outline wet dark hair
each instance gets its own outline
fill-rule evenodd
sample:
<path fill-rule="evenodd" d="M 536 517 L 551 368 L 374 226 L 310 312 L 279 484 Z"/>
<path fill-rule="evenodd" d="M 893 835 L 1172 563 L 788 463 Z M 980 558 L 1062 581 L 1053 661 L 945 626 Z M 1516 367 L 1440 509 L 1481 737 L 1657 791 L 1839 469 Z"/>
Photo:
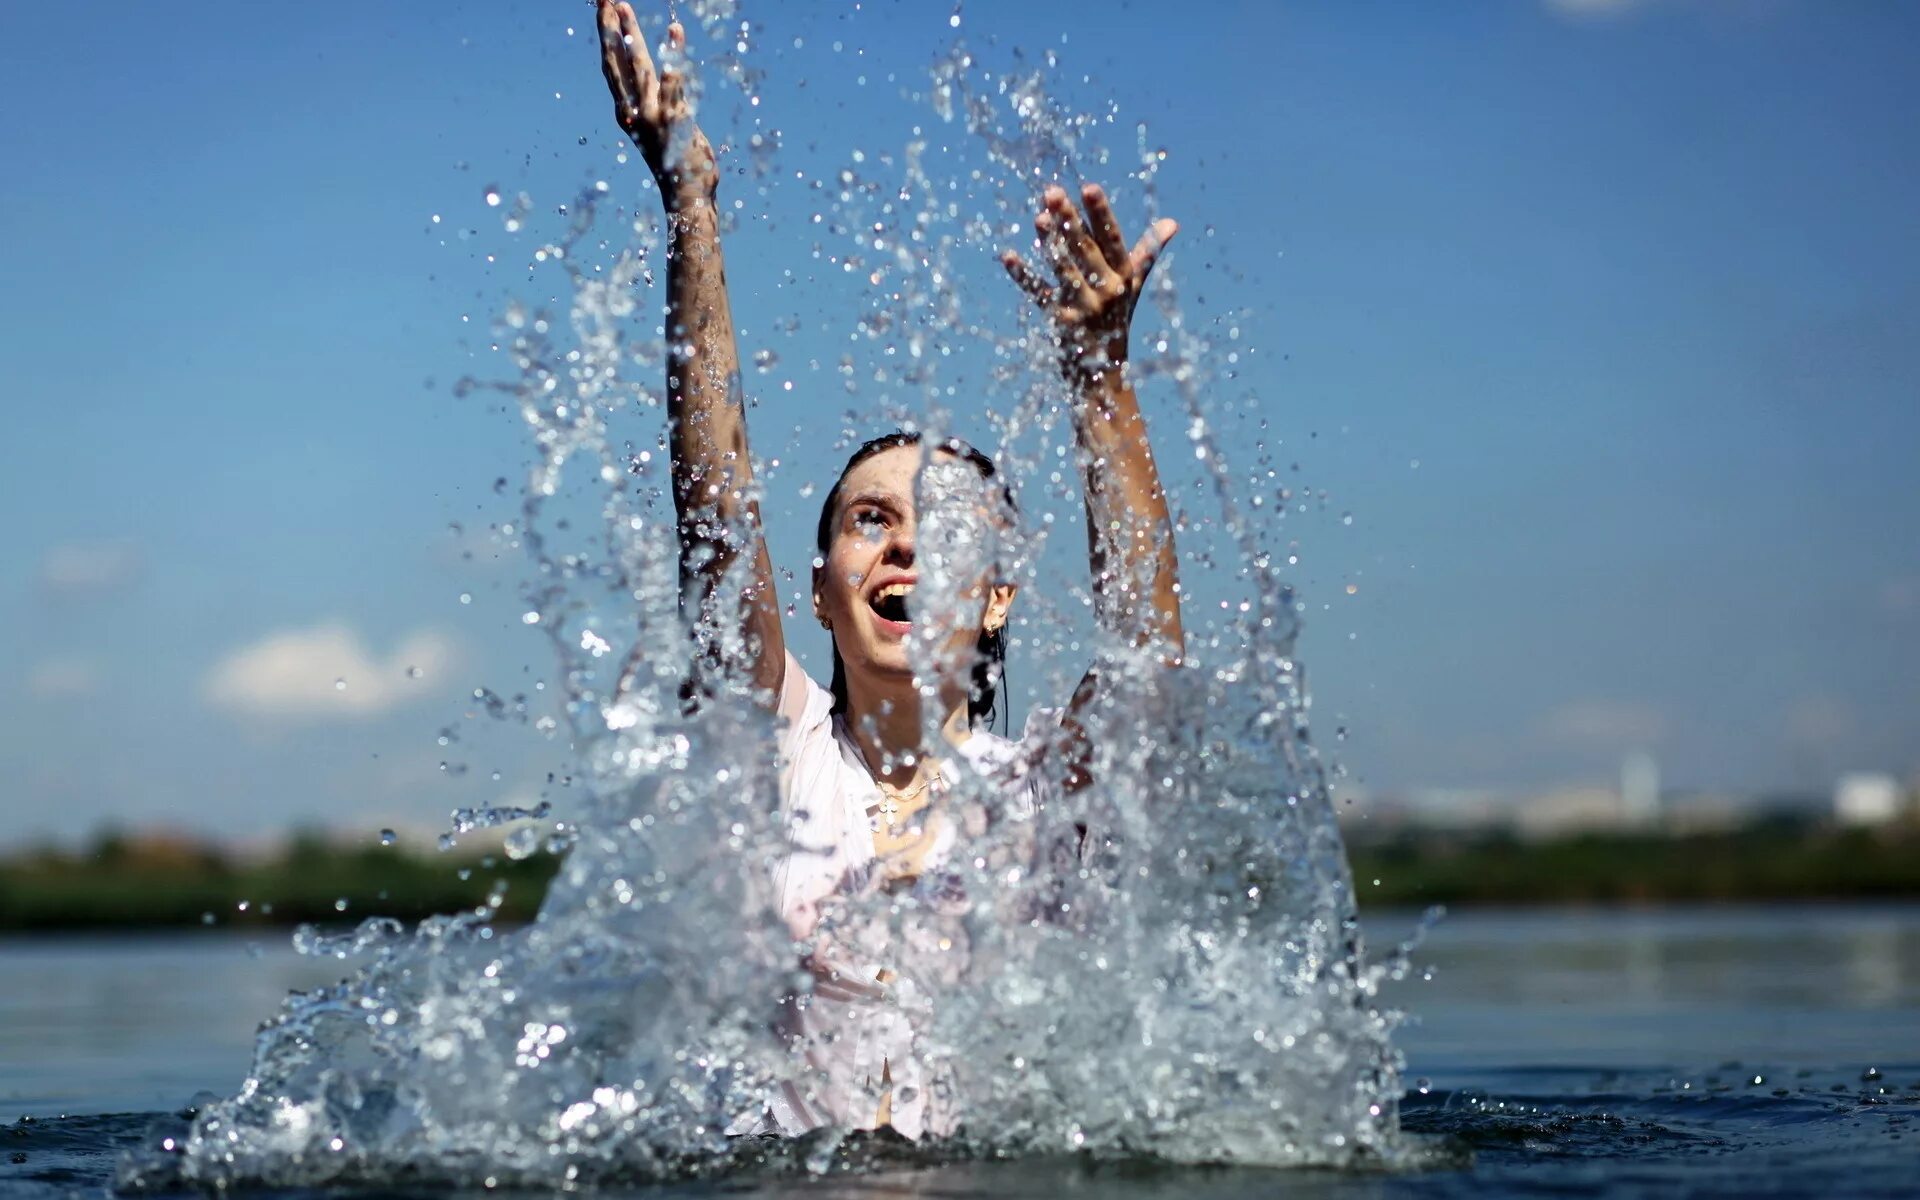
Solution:
<path fill-rule="evenodd" d="M 1004 624 L 1000 629 L 980 632 L 967 705 L 970 723 L 990 728 L 997 717 L 1005 726 L 1008 714 L 998 706 L 998 691 L 1005 674 L 1006 641 Z M 816 535 L 817 552 L 824 560 L 830 548 L 842 486 L 853 469 L 866 460 L 891 448 L 920 445 L 924 439 L 918 431 L 898 430 L 866 441 L 852 453 L 823 503 Z M 992 458 L 966 443 L 949 437 L 935 446 L 972 464 L 986 481 L 999 483 L 999 494 L 1010 516 L 1015 510 L 1011 491 L 1000 478 Z M 833 672 L 830 686 L 834 713 L 844 712 L 848 703 L 844 666 L 836 644 L 832 651 Z"/>

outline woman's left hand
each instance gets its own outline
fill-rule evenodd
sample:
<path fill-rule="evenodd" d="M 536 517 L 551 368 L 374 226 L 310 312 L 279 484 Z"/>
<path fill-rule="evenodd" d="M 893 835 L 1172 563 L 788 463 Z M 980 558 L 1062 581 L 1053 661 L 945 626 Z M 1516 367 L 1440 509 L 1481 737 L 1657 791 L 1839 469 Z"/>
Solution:
<path fill-rule="evenodd" d="M 1084 221 L 1063 188 L 1050 184 L 1043 196 L 1043 207 L 1035 219 L 1036 246 L 1053 268 L 1056 283 L 1049 284 L 1012 249 L 1000 256 L 1011 276 L 1051 318 L 1058 343 L 1062 372 L 1070 379 L 1087 379 L 1124 364 L 1128 353 L 1128 331 L 1133 311 L 1159 253 L 1179 228 L 1174 219 L 1157 219 L 1129 252 L 1105 193 L 1098 185 L 1086 184 L 1081 191 L 1086 213 Z"/>

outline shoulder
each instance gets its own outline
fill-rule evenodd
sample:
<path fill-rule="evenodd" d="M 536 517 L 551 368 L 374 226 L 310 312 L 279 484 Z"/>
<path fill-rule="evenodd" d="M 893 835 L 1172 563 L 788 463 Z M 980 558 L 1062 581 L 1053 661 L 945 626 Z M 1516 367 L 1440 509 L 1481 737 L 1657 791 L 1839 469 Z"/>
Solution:
<path fill-rule="evenodd" d="M 819 817 L 835 807 L 821 800 L 844 790 L 842 755 L 835 732 L 832 694 L 807 675 L 798 660 L 788 653 L 777 708 L 782 804 L 798 813 Z"/>
<path fill-rule="evenodd" d="M 1008 738 L 986 731 L 976 732 L 966 745 L 979 745 L 978 754 L 995 762 L 1029 761 L 1045 755 L 1060 730 L 1063 710 L 1055 708 L 1038 708 L 1030 711 L 1017 738 Z"/>
<path fill-rule="evenodd" d="M 1011 739 L 983 730 L 974 732 L 959 748 L 963 757 L 975 771 L 993 778 L 1009 791 L 1016 791 L 1037 799 L 1044 774 L 1040 764 L 1055 740 L 1061 717 L 1061 709 L 1037 709 L 1030 713 L 1018 739 Z"/>
<path fill-rule="evenodd" d="M 789 650 L 786 654 L 777 707 L 783 730 L 782 749 L 790 753 L 803 738 L 820 736 L 829 731 L 833 705 L 833 695 L 809 676 L 797 658 Z"/>

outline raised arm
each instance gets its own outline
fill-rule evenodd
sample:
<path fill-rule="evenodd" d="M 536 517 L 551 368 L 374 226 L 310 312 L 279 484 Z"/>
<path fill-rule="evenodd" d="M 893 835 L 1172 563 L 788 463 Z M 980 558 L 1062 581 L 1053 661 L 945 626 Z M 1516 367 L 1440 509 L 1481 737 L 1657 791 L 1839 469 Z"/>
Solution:
<path fill-rule="evenodd" d="M 680 543 L 681 605 L 693 621 L 703 672 L 721 669 L 733 631 L 746 634 L 736 659 L 767 704 L 777 701 L 786 656 L 773 575 L 754 493 L 737 351 L 720 242 L 716 201 L 718 171 L 712 147 L 696 123 L 680 72 L 656 69 L 631 4 L 597 0 L 602 63 L 620 127 L 632 138 L 658 182 L 667 224 L 667 394 L 672 478 Z M 726 596 L 723 585 L 742 555 L 748 556 L 750 579 L 744 596 Z M 668 44 L 677 55 L 685 49 L 685 33 L 677 23 L 668 26 Z"/>
<path fill-rule="evenodd" d="M 1050 265 L 1055 282 L 1048 283 L 1011 250 L 1001 257 L 1015 280 L 1049 316 L 1059 350 L 1058 367 L 1074 390 L 1073 420 L 1080 450 L 1096 616 L 1110 634 L 1174 667 L 1182 661 L 1183 641 L 1176 554 L 1171 519 L 1128 368 L 1130 321 L 1157 254 L 1179 228 L 1171 219 L 1158 220 L 1129 251 L 1104 190 L 1092 184 L 1083 187 L 1084 221 L 1063 188 L 1048 187 L 1035 222 L 1039 248 Z M 1081 765 L 1068 778 L 1071 785 L 1084 785 L 1087 751 L 1078 720 L 1099 691 L 1097 665 L 1077 688 L 1068 716 L 1071 758 Z"/>

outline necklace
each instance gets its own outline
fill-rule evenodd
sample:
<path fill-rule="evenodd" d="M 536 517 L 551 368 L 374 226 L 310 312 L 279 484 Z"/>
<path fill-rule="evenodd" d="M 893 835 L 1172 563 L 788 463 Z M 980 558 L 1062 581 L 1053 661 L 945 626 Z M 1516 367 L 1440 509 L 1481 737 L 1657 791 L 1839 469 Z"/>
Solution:
<path fill-rule="evenodd" d="M 913 786 L 905 789 L 896 789 L 876 778 L 875 783 L 881 794 L 880 802 L 866 809 L 869 816 L 881 815 L 890 831 L 894 825 L 903 804 L 928 788 L 937 776 L 930 774 Z"/>
<path fill-rule="evenodd" d="M 880 780 L 874 780 L 881 797 L 880 802 L 868 808 L 874 856 L 878 860 L 882 884 L 890 890 L 903 886 L 912 887 L 936 841 L 940 818 L 937 811 L 929 808 L 931 786 L 943 779 L 937 769 L 909 788 L 894 789 Z"/>

